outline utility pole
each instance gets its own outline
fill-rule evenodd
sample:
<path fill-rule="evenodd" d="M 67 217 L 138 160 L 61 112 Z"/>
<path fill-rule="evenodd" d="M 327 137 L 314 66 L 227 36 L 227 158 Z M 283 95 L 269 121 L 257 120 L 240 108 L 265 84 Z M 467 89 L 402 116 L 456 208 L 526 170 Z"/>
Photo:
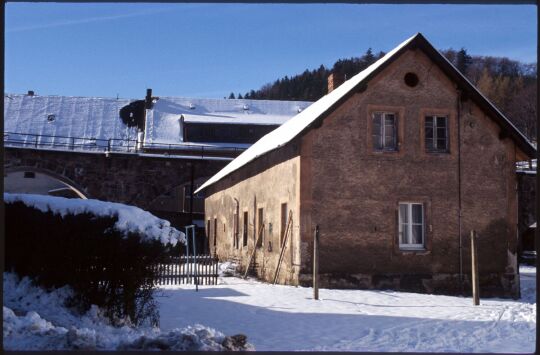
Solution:
<path fill-rule="evenodd" d="M 320 226 L 316 225 L 314 235 L 314 241 L 313 264 L 313 281 L 314 299 L 317 300 L 319 299 L 319 243 L 319 227 Z"/>
<path fill-rule="evenodd" d="M 471 251 L 472 273 L 472 283 L 473 303 L 475 306 L 480 304 L 479 293 L 479 275 L 478 264 L 477 243 L 476 245 L 477 234 L 475 230 L 471 230 L 470 234 L 471 240 Z"/>

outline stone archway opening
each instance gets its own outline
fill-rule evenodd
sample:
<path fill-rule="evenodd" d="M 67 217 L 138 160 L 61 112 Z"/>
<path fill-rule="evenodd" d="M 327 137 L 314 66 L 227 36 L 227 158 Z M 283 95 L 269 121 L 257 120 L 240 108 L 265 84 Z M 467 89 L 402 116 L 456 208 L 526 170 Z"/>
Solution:
<path fill-rule="evenodd" d="M 21 168 L 9 169 L 4 172 L 4 191 L 8 193 L 17 193 L 34 194 L 65 197 L 68 198 L 75 198 L 86 199 L 89 197 L 84 193 L 72 182 L 68 179 L 52 172 L 42 169 L 19 167 Z"/>

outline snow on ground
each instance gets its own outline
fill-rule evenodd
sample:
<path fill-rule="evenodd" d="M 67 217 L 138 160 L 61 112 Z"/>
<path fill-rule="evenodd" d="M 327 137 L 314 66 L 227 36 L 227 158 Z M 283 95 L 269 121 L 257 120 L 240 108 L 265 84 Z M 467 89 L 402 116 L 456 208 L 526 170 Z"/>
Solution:
<path fill-rule="evenodd" d="M 452 352 L 488 352 L 511 353 L 534 351 L 536 327 L 536 269 L 532 267 L 520 267 L 522 298 L 518 300 L 481 299 L 481 306 L 473 306 L 471 298 L 386 291 L 338 290 L 320 289 L 320 301 L 313 300 L 311 288 L 265 284 L 252 279 L 244 280 L 237 277 L 221 277 L 219 286 L 200 286 L 197 293 L 191 285 L 163 286 L 156 295 L 161 316 L 160 329 L 146 327 L 134 328 L 127 325 L 113 328 L 95 305 L 84 315 L 78 316 L 61 305 L 72 291 L 67 287 L 48 292 L 33 286 L 27 278 L 20 280 L 13 273 L 4 273 L 4 294 L 3 325 L 4 347 L 9 350 L 95 349 L 100 350 L 145 349 L 196 350 L 225 350 L 224 341 L 235 342 L 222 334 L 246 334 L 249 342 L 258 350 L 290 350 Z M 219 273 L 225 275 L 234 272 L 234 264 L 222 264 Z"/>
<path fill-rule="evenodd" d="M 4 273 L 3 278 L 4 291 L 3 300 L 3 342 L 5 350 L 136 350 L 221 350 L 234 349 L 235 337 L 227 337 L 221 332 L 198 324 L 162 331 L 158 328 L 143 327 L 133 328 L 126 324 L 120 328 L 111 326 L 98 307 L 94 306 L 85 314 L 81 316 L 63 306 L 64 302 L 73 292 L 68 286 L 48 292 L 32 285 L 28 278 L 19 279 L 14 273 Z M 253 349 L 248 343 L 247 349 Z"/>
<path fill-rule="evenodd" d="M 4 193 L 4 203 L 13 203 L 19 201 L 30 207 L 36 208 L 43 212 L 50 211 L 63 217 L 66 215 L 75 215 L 85 213 L 90 213 L 97 216 L 109 216 L 119 218 L 115 224 L 115 229 L 127 233 L 129 232 L 138 233 L 145 238 L 158 240 L 165 244 L 171 244 L 174 246 L 178 242 L 185 243 L 185 234 L 179 231 L 170 225 L 170 222 L 159 218 L 148 212 L 134 206 L 125 205 L 120 203 L 108 202 L 90 199 L 71 199 L 60 197 L 56 197 L 45 195 L 21 194 L 16 194 Z"/>
<path fill-rule="evenodd" d="M 502 353 L 533 352 L 535 347 L 536 321 L 535 286 L 536 268 L 532 267 L 521 267 L 522 295 L 521 300 L 493 299 L 481 299 L 481 306 L 473 306 L 471 298 L 386 291 L 344 290 L 320 289 L 320 301 L 312 300 L 313 288 L 271 285 L 251 279 L 245 280 L 235 277 L 221 278 L 221 284 L 214 286 L 200 286 L 197 293 L 192 285 L 162 286 L 162 296 L 157 298 L 160 305 L 161 328 L 165 330 L 199 322 L 231 334 L 242 333 L 247 335 L 249 340 L 259 351 L 280 350 L 289 351 L 298 350 L 426 352 L 497 352 Z"/>

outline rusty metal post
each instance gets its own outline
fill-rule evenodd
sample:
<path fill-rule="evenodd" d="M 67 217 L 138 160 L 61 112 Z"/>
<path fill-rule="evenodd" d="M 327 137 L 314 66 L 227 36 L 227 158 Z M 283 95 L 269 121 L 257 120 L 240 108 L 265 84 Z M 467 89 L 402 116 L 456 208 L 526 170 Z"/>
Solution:
<path fill-rule="evenodd" d="M 476 243 L 477 235 L 476 231 L 472 230 L 470 234 L 471 240 L 471 247 L 472 279 L 472 283 L 473 303 L 475 306 L 480 304 L 479 293 L 479 277 L 478 262 L 477 245 Z"/>
<path fill-rule="evenodd" d="M 314 299 L 317 300 L 319 299 L 319 243 L 319 227 L 320 226 L 316 225 L 314 235 L 314 240 L 313 263 L 313 281 Z"/>

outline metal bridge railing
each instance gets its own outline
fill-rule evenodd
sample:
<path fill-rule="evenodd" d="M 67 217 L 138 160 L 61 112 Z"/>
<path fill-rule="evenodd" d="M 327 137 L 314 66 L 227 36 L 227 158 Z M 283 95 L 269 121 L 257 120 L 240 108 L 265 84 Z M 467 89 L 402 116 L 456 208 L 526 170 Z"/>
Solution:
<path fill-rule="evenodd" d="M 203 157 L 217 157 L 221 156 L 232 157 L 237 156 L 247 148 L 193 144 L 187 143 L 179 144 L 157 143 L 147 143 L 134 139 L 117 139 L 117 138 L 105 139 L 48 135 L 38 134 L 8 132 L 4 132 L 4 147 L 20 147 L 40 149 L 53 149 L 73 151 L 102 152 L 145 153 L 152 153 L 168 155 L 193 155 Z"/>

